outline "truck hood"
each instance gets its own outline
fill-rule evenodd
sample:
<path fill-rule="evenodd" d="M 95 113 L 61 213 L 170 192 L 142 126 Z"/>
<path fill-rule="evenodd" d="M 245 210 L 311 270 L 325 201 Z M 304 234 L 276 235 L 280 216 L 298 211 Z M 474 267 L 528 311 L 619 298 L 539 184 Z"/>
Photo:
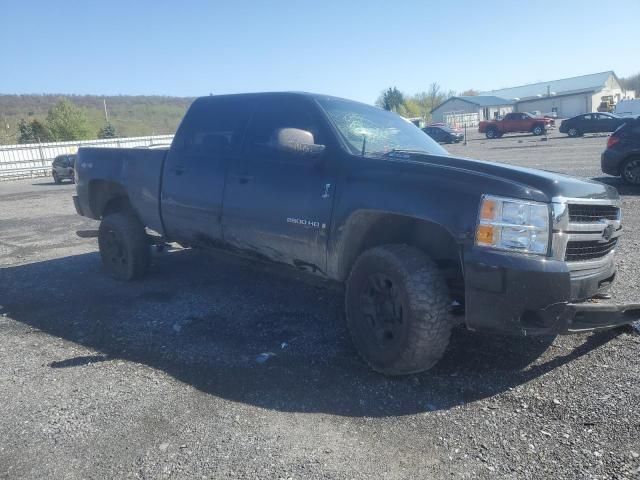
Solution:
<path fill-rule="evenodd" d="M 502 163 L 483 161 L 460 157 L 427 155 L 411 155 L 403 157 L 412 163 L 418 163 L 451 169 L 459 170 L 461 174 L 466 173 L 473 175 L 479 175 L 526 187 L 527 194 L 531 195 L 529 199 L 548 202 L 560 197 L 580 199 L 605 199 L 609 200 L 620 199 L 617 190 L 613 187 L 596 181 L 583 179 L 549 171 L 515 166 Z"/>

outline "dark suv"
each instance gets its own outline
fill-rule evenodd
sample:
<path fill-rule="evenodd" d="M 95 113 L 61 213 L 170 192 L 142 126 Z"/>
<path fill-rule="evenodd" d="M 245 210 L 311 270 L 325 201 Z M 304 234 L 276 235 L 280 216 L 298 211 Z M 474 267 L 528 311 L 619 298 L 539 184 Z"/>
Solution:
<path fill-rule="evenodd" d="M 52 164 L 52 176 L 55 183 L 58 184 L 62 183 L 62 180 L 68 179 L 74 182 L 74 171 L 75 165 L 76 155 L 58 155 L 54 160 Z"/>
<path fill-rule="evenodd" d="M 640 185 L 640 117 L 628 121 L 617 129 L 608 139 L 606 150 L 602 153 L 601 160 L 601 166 L 602 172 L 610 175 L 619 176 L 627 183 L 635 185 Z"/>

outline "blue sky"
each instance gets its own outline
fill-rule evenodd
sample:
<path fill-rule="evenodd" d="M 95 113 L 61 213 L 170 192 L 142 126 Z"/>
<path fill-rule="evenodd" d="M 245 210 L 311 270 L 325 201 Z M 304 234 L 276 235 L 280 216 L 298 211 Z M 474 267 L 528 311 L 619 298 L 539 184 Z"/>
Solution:
<path fill-rule="evenodd" d="M 372 103 L 383 88 L 394 85 L 408 94 L 426 90 L 430 82 L 438 82 L 445 90 L 490 89 L 609 70 L 623 76 L 640 72 L 640 48 L 637 41 L 640 1 L 460 1 L 331 1 L 210 1 L 116 0 L 102 1 L 0 0 L 0 93 L 152 94 L 186 96 L 253 91 L 298 90 L 327 93 Z"/>

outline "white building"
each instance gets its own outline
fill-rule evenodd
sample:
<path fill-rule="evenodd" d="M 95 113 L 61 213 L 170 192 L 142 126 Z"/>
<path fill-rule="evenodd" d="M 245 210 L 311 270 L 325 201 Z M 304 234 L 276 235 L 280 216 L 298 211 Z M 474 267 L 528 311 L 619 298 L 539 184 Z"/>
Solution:
<path fill-rule="evenodd" d="M 514 110 L 522 112 L 539 111 L 544 113 L 556 111 L 560 118 L 568 118 L 582 113 L 595 112 L 603 101 L 610 101 L 614 104 L 623 99 L 636 97 L 633 91 L 625 91 L 620 84 L 619 80 L 613 71 L 607 71 L 599 73 L 508 88 L 484 92 L 480 95 L 496 96 L 514 101 Z"/>
<path fill-rule="evenodd" d="M 470 126 L 477 126 L 478 121 L 492 119 L 499 115 L 503 115 L 512 111 L 514 107 L 514 101 L 509 100 L 492 95 L 480 95 L 476 96 L 457 96 L 451 97 L 432 110 L 432 122 L 442 122 L 457 127 Z"/>
<path fill-rule="evenodd" d="M 561 118 L 568 118 L 582 113 L 595 112 L 604 100 L 615 104 L 621 100 L 635 98 L 634 91 L 625 91 L 613 71 L 599 73 L 508 88 L 484 92 L 477 96 L 453 96 L 431 111 L 433 121 L 446 123 L 455 126 L 475 126 L 480 120 L 488 120 L 512 111 L 525 112 L 539 111 L 543 113 L 556 113 Z"/>

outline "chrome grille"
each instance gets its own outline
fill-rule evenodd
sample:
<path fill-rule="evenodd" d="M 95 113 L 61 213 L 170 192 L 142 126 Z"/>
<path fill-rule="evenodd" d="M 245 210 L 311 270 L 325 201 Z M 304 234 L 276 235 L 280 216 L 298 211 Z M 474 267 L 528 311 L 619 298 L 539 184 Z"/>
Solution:
<path fill-rule="evenodd" d="M 590 260 L 600 258 L 607 255 L 610 252 L 615 249 L 618 239 L 613 237 L 611 240 L 605 242 L 593 241 L 569 241 L 567 244 L 565 259 L 568 262 Z"/>
<path fill-rule="evenodd" d="M 597 222 L 600 220 L 618 220 L 620 215 L 620 210 L 617 206 L 609 205 L 598 205 L 576 204 L 568 204 L 569 217 L 569 221 L 572 222 L 582 223 Z"/>
<path fill-rule="evenodd" d="M 619 199 L 605 200 L 577 199 L 559 197 L 553 199 L 553 223 L 552 256 L 556 259 L 566 261 L 572 276 L 578 276 L 587 275 L 611 269 L 615 249 L 622 231 Z"/>

